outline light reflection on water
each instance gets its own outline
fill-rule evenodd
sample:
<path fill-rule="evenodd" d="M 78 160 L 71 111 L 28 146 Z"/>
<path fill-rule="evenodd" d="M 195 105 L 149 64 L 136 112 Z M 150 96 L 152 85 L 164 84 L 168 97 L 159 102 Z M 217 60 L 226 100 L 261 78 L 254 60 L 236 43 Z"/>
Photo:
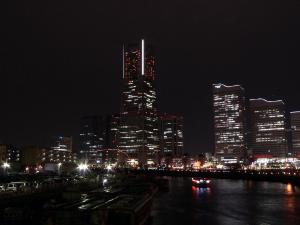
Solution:
<path fill-rule="evenodd" d="M 201 195 L 209 195 L 211 192 L 211 188 L 209 187 L 200 187 L 192 186 L 192 194 L 194 199 L 196 199 Z"/>
<path fill-rule="evenodd" d="M 296 190 L 294 186 L 293 185 L 289 183 L 290 184 L 286 184 L 286 193 L 289 195 L 293 195 L 294 194 Z"/>
<path fill-rule="evenodd" d="M 193 186 L 189 178 L 170 178 L 170 192 L 160 195 L 155 199 L 152 216 L 153 220 L 151 225 L 202 224 L 217 225 L 221 224 L 230 225 L 253 225 L 270 224 L 281 225 L 300 224 L 300 189 L 290 184 L 234 180 L 212 180 L 211 188 L 204 188 Z"/>

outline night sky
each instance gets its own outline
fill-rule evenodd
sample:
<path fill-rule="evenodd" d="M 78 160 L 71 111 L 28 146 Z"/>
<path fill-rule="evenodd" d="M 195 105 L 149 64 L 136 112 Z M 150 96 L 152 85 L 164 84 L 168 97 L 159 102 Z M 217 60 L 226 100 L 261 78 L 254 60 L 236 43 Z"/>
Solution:
<path fill-rule="evenodd" d="M 119 112 L 122 69 L 122 43 L 135 42 L 143 37 L 154 45 L 156 50 L 157 76 L 157 84 L 159 111 L 185 116 L 185 151 L 192 153 L 211 151 L 213 147 L 211 87 L 212 82 L 223 82 L 227 84 L 240 84 L 244 86 L 249 97 L 264 97 L 272 100 L 281 98 L 286 102 L 289 110 L 300 110 L 300 82 L 298 78 L 300 73 L 300 2 L 296 0 L 242 0 L 238 1 L 210 0 L 133 0 L 43 1 L 10 1 L 2 9 L 0 48 L 0 140 L 4 143 L 11 143 L 19 146 L 27 144 L 47 145 L 49 137 L 56 135 L 72 135 L 78 138 L 79 126 L 79 118 L 84 115 L 97 114 L 107 114 Z"/>

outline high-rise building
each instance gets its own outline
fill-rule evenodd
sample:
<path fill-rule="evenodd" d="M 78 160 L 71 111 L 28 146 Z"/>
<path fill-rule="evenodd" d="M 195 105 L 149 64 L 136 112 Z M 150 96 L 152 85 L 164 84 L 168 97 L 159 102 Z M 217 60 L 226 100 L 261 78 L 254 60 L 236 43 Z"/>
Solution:
<path fill-rule="evenodd" d="M 99 163 L 101 162 L 101 150 L 103 150 L 104 144 L 104 120 L 102 116 L 86 116 L 81 118 L 80 123 L 80 142 L 79 157 L 81 160 L 85 160 L 92 164 Z"/>
<path fill-rule="evenodd" d="M 113 114 L 115 115 L 110 115 L 106 116 L 105 121 L 104 140 L 104 149 L 117 149 L 118 147 L 118 135 L 120 119 L 120 115 L 118 114 Z"/>
<path fill-rule="evenodd" d="M 119 132 L 118 142 L 119 150 L 127 154 L 128 157 L 137 159 L 141 165 L 145 165 L 148 160 L 155 159 L 159 151 L 158 125 L 158 121 L 156 103 L 156 94 L 154 86 L 155 76 L 155 63 L 153 50 L 150 46 L 146 45 L 144 39 L 140 43 L 123 46 L 123 84 L 121 110 Z"/>
<path fill-rule="evenodd" d="M 120 116 L 119 114 L 116 114 L 112 115 L 106 115 L 104 123 L 105 123 L 104 134 L 104 147 L 101 151 L 101 160 L 102 166 L 105 166 L 113 164 L 117 162 L 118 162 L 118 152 L 119 154 L 118 147 L 118 139 L 120 120 Z"/>
<path fill-rule="evenodd" d="M 215 155 L 219 160 L 224 161 L 228 160 L 228 162 L 238 161 L 244 157 L 246 153 L 246 140 L 245 142 L 246 131 L 245 120 L 246 122 L 245 107 L 245 98 L 244 89 L 239 85 L 227 86 L 223 84 L 213 84 L 213 102 L 214 124 Z"/>
<path fill-rule="evenodd" d="M 160 140 L 161 146 L 162 156 L 168 156 L 179 157 L 183 155 L 183 117 L 179 116 L 169 115 L 162 115 L 164 116 L 160 116 Z"/>
<path fill-rule="evenodd" d="M 300 111 L 295 111 L 290 113 L 290 121 L 292 136 L 292 151 L 293 155 L 299 158 L 300 158 Z"/>
<path fill-rule="evenodd" d="M 250 99 L 250 105 L 249 109 L 250 113 L 250 140 L 249 147 L 253 154 L 254 158 L 277 157 L 285 157 L 287 152 L 287 135 L 286 128 L 285 105 L 282 100 L 274 101 L 268 101 L 264 99 L 260 98 L 258 99 Z"/>
<path fill-rule="evenodd" d="M 16 146 L 4 144 L 0 144 L 0 164 L 3 165 L 1 164 L 5 162 L 8 163 L 19 163 L 20 161 L 20 149 L 15 147 Z"/>

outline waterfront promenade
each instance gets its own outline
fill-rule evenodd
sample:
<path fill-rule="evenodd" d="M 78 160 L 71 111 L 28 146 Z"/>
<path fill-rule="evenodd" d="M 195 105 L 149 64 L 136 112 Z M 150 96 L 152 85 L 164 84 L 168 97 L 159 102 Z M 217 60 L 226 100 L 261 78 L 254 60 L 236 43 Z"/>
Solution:
<path fill-rule="evenodd" d="M 288 170 L 284 171 L 280 170 L 234 170 L 230 171 L 226 170 L 209 170 L 189 171 L 185 171 L 163 170 L 132 170 L 129 172 L 136 174 L 143 174 L 153 176 L 160 176 L 183 177 L 204 177 L 222 179 L 238 179 L 247 180 L 264 181 L 275 182 L 290 183 L 294 185 L 300 186 L 300 170 Z"/>

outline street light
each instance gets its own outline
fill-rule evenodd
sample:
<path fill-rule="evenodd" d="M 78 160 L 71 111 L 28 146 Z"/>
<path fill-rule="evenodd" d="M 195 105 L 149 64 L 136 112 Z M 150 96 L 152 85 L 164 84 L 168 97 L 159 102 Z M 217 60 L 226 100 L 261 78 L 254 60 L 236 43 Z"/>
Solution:
<path fill-rule="evenodd" d="M 79 164 L 77 168 L 78 168 L 78 170 L 83 172 L 84 174 L 85 172 L 88 168 L 88 164 L 84 163 L 80 163 L 82 164 Z"/>
<path fill-rule="evenodd" d="M 58 175 L 60 175 L 62 163 L 61 162 L 57 164 L 58 168 Z"/>
<path fill-rule="evenodd" d="M 112 170 L 112 166 L 110 164 L 109 166 L 108 164 L 107 169 L 108 172 Z"/>
<path fill-rule="evenodd" d="M 6 162 L 5 163 L 4 162 L 2 166 L 4 170 L 4 171 L 5 175 L 7 171 L 10 167 L 10 164 Z"/>
<path fill-rule="evenodd" d="M 6 162 L 5 162 L 2 167 L 5 169 L 10 168 L 10 164 Z"/>

